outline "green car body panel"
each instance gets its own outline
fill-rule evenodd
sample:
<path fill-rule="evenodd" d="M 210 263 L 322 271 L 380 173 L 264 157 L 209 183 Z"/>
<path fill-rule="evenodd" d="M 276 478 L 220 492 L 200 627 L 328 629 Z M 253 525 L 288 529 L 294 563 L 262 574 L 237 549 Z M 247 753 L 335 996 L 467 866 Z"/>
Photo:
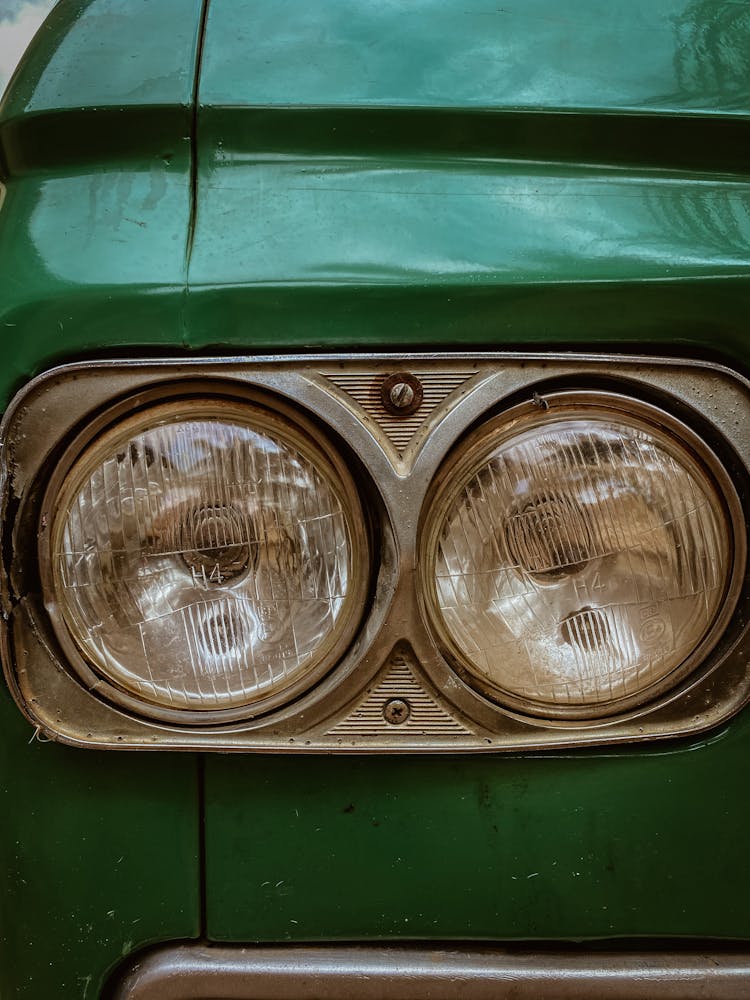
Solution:
<path fill-rule="evenodd" d="M 0 108 L 0 323 L 3 402 L 34 374 L 68 358 L 190 353 L 249 354 L 257 351 L 511 348 L 613 350 L 718 357 L 736 369 L 747 368 L 750 289 L 750 4 L 710 0 L 530 2 L 508 9 L 487 0 L 421 0 L 416 2 L 246 0 L 61 0 L 35 39 Z M 750 938 L 750 871 L 742 832 L 747 828 L 750 719 L 746 712 L 701 741 L 527 756 L 337 757 L 91 752 L 37 742 L 4 688 L 0 696 L 0 866 L 4 881 L 0 914 L 0 997 L 93 998 L 121 957 L 159 940 L 205 937 L 222 941 L 441 939 Z"/>

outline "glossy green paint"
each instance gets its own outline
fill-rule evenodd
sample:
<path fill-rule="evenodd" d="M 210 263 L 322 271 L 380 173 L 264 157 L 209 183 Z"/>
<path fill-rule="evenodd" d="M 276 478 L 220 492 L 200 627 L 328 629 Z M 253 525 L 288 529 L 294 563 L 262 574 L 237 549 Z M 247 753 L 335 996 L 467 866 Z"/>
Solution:
<path fill-rule="evenodd" d="M 529 0 L 517 8 L 452 0 L 388 3 L 372 0 L 210 0 L 197 108 L 194 104 L 201 6 L 198 0 L 60 0 L 0 108 L 0 351 L 0 399 L 36 372 L 72 356 L 192 351 L 547 346 L 716 355 L 747 369 L 750 290 L 750 4 L 712 0 L 590 0 L 563 8 L 546 0 Z M 750 873 L 743 852 L 750 725 L 746 712 L 712 740 L 690 745 L 532 757 L 395 758 L 211 757 L 206 760 L 205 806 L 207 931 L 222 940 L 415 937 L 564 938 L 658 935 L 750 937 Z M 156 938 L 199 933 L 198 786 L 195 756 L 98 754 L 26 743 L 31 733 L 4 694 L 1 707 L 0 776 L 6 807 L 0 842 L 9 888 L 3 902 L 0 995 L 90 997 L 117 956 Z"/>
<path fill-rule="evenodd" d="M 504 159 L 502 147 L 467 156 L 439 148 L 441 121 L 430 122 L 431 151 L 428 156 L 405 141 L 405 148 L 356 156 L 336 114 L 318 114 L 318 133 L 308 123 L 309 148 L 280 149 L 285 129 L 299 142 L 294 113 L 224 112 L 209 116 L 201 134 L 213 139 L 204 158 L 200 206 L 189 276 L 192 344 L 232 343 L 358 346 L 413 344 L 425 346 L 537 343 L 632 343 L 693 344 L 737 354 L 745 338 L 750 240 L 750 178 L 736 172 L 718 177 L 705 170 L 677 170 L 653 165 L 629 167 Z M 466 133 L 476 124 L 470 119 L 453 122 Z M 335 149 L 324 149 L 324 138 L 335 133 Z"/>
<path fill-rule="evenodd" d="M 130 107 L 186 106 L 191 103 L 195 71 L 195 54 L 201 6 L 199 0 L 172 0 L 166 3 L 149 0 L 58 0 L 30 47 L 9 86 L 2 108 L 2 120 L 11 120 L 21 115 L 57 113 L 85 109 L 103 110 Z"/>
<path fill-rule="evenodd" d="M 200 934 L 199 819 L 196 804 L 198 773 L 195 757 L 85 752 L 38 741 L 3 687 L 0 698 L 0 996 L 5 1000 L 43 1000 L 98 997 L 107 973 L 130 951 L 151 942 Z"/>
<path fill-rule="evenodd" d="M 747 114 L 750 109 L 750 11 L 746 3 L 723 0 L 580 0 L 564 4 L 534 0 L 499 6 L 496 0 L 418 0 L 408 3 L 371 0 L 310 0 L 302 6 L 293 0 L 211 0 L 201 83 L 201 103 L 214 106 L 288 105 L 511 108 Z"/>
<path fill-rule="evenodd" d="M 565 8 L 541 0 L 503 9 L 488 1 L 430 0 L 414 4 L 322 1 L 305 4 L 212 0 L 207 21 L 198 116 L 200 151 L 196 234 L 189 269 L 189 341 L 194 347 L 369 346 L 643 345 L 670 351 L 715 351 L 744 362 L 750 257 L 748 122 L 750 110 L 750 9 L 745 3 L 664 1 L 657 4 L 592 0 Z"/>
<path fill-rule="evenodd" d="M 1 210 L 0 272 L 4 277 L 0 299 L 0 332 L 7 346 L 0 377 L 0 398 L 4 399 L 31 374 L 75 353 L 101 353 L 133 343 L 165 348 L 183 342 L 186 257 L 191 221 L 191 108 L 201 9 L 200 0 L 164 4 L 147 0 L 62 0 L 45 22 L 0 105 L 0 177 L 6 185 Z"/>
<path fill-rule="evenodd" d="M 685 936 L 750 937 L 750 878 L 745 837 L 750 811 L 746 794 L 750 721 L 746 714 L 725 731 L 704 742 L 667 748 L 625 749 L 562 755 L 417 758 L 212 758 L 207 761 L 207 831 L 208 925 L 211 936 L 223 940 L 301 940 L 390 938 L 485 939 L 579 939 L 606 937 Z"/>

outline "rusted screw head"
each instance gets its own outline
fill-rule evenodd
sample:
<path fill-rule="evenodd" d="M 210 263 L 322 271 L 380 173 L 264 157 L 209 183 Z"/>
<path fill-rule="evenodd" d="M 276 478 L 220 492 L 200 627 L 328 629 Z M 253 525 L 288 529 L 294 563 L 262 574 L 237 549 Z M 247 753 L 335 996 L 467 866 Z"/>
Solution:
<path fill-rule="evenodd" d="M 407 416 L 415 412 L 420 407 L 423 397 L 423 391 L 421 383 L 415 376 L 407 372 L 400 372 L 389 376 L 383 381 L 381 389 L 381 399 L 384 407 L 391 414 L 401 416 Z"/>
<path fill-rule="evenodd" d="M 410 715 L 410 707 L 409 702 L 403 699 L 395 698 L 386 701 L 383 707 L 383 716 L 386 722 L 393 725 L 398 725 L 407 721 Z"/>
<path fill-rule="evenodd" d="M 414 390 L 407 382 L 398 382 L 391 388 L 389 396 L 394 407 L 401 409 L 408 407 L 413 402 L 414 396 Z"/>

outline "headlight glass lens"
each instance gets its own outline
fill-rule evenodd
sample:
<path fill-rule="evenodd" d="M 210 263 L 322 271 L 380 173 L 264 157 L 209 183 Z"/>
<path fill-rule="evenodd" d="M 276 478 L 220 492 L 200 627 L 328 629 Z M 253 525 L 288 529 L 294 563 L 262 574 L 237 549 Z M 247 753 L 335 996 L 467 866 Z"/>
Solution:
<path fill-rule="evenodd" d="M 370 567 L 363 518 L 353 483 L 340 462 L 324 454 L 312 437 L 288 419 L 250 403 L 216 399 L 196 399 L 153 406 L 104 434 L 75 462 L 61 488 L 51 532 L 51 564 L 54 594 L 67 630 L 87 662 L 110 681 L 144 701 L 168 709 L 218 710 L 249 705 L 295 692 L 316 669 L 327 663 L 350 637 L 361 612 Z"/>
<path fill-rule="evenodd" d="M 644 699 L 686 662 L 711 631 L 721 607 L 732 571 L 731 530 L 720 489 L 688 443 L 671 431 L 676 422 L 645 405 L 583 403 L 562 398 L 546 411 L 525 409 L 525 416 L 494 420 L 448 472 L 429 519 L 424 552 L 428 612 L 444 644 L 467 676 L 492 697 L 536 714 L 597 715 Z"/>

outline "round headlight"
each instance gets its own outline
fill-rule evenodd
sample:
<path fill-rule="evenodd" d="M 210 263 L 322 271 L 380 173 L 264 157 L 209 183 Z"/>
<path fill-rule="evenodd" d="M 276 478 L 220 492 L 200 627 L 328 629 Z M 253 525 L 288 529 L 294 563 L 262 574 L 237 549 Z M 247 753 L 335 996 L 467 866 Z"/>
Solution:
<path fill-rule="evenodd" d="M 568 393 L 553 394 L 537 406 L 526 403 L 486 423 L 444 467 L 422 533 L 421 568 L 427 615 L 445 651 L 468 682 L 493 699 L 523 712 L 550 717 L 592 718 L 631 708 L 679 681 L 715 643 L 732 610 L 745 565 L 737 496 L 722 466 L 695 434 L 668 414 L 649 405 L 609 393 Z"/>
<path fill-rule="evenodd" d="M 57 492 L 44 505 L 55 510 L 49 527 L 47 601 L 63 645 L 72 643 L 86 665 L 111 684 L 109 693 L 116 701 L 120 691 L 160 715 L 183 717 L 186 711 L 234 718 L 275 707 L 306 688 L 336 661 L 350 641 L 363 610 L 369 572 L 369 556 L 362 509 L 351 477 L 332 449 L 323 451 L 308 428 L 259 404 L 216 397 L 174 401 L 152 406 L 118 423 L 93 441 L 71 464 Z"/>

